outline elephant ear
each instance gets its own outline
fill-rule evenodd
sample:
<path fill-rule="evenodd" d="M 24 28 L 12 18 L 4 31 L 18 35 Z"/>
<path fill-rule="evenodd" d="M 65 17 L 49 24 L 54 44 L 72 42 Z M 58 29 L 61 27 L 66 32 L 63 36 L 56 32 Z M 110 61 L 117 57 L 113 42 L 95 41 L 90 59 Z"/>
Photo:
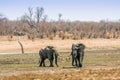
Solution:
<path fill-rule="evenodd" d="M 55 48 L 55 47 L 52 49 L 55 55 L 56 54 L 58 57 L 59 55 L 56 49 Z"/>
<path fill-rule="evenodd" d="M 85 49 L 85 45 L 81 43 L 79 44 L 78 44 L 81 49 L 84 50 Z"/>
<path fill-rule="evenodd" d="M 72 50 L 78 49 L 76 44 L 72 44 Z"/>
<path fill-rule="evenodd" d="M 71 48 L 73 51 L 74 45 L 73 43 Z"/>
<path fill-rule="evenodd" d="M 55 47 L 51 46 L 47 46 L 47 48 L 50 48 L 51 49 Z"/>

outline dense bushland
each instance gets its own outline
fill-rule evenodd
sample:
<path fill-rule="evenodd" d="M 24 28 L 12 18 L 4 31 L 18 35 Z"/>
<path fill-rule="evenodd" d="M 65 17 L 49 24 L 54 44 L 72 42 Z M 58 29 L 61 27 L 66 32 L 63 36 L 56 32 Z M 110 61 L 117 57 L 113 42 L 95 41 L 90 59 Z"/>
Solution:
<path fill-rule="evenodd" d="M 36 10 L 36 12 L 33 12 L 32 8 L 28 8 L 28 13 L 26 13 L 21 17 L 17 20 L 12 21 L 8 19 L 2 15 L 0 15 L 0 35 L 3 36 L 9 36 L 9 38 L 12 38 L 12 36 L 16 36 L 19 35 L 24 36 L 25 34 L 28 38 L 29 39 L 34 40 L 36 38 L 42 38 L 40 39 L 46 38 L 53 39 L 57 37 L 57 38 L 66 39 L 72 39 L 77 40 L 75 39 L 80 39 L 89 38 L 87 39 L 94 38 L 108 38 L 106 39 L 112 38 L 116 38 L 116 39 L 120 38 L 120 21 L 108 21 L 102 20 L 98 22 L 92 22 L 74 21 L 66 21 L 61 19 L 62 14 L 59 14 L 58 19 L 58 21 L 48 21 L 47 19 L 47 15 L 44 15 L 44 9 L 42 8 L 37 7 Z"/>
<path fill-rule="evenodd" d="M 21 36 L 22 35 L 27 35 L 28 37 L 28 39 L 39 38 L 44 38 L 55 39 L 53 38 L 58 37 L 62 39 L 76 39 L 93 38 L 120 38 L 120 22 L 107 22 L 103 21 L 99 22 L 87 22 L 73 21 L 75 22 L 63 21 L 57 22 L 53 21 L 49 22 L 45 22 L 41 21 L 36 28 L 32 28 L 25 22 L 18 20 L 20 21 L 12 21 L 7 20 L 3 21 L 0 21 L 0 35 L 3 36 L 11 36 L 11 39 L 13 35 L 18 35 L 19 32 Z"/>

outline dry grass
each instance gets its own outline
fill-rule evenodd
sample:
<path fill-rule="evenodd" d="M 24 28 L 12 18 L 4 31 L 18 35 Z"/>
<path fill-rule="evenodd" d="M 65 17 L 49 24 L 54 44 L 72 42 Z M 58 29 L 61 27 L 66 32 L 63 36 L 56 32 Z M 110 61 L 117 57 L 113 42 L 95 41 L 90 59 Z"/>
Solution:
<path fill-rule="evenodd" d="M 33 42 L 29 40 L 22 38 L 21 42 L 22 42 L 25 49 L 25 53 L 34 53 L 34 54 L 10 54 L 0 55 L 0 80 L 120 80 L 120 39 L 94 39 L 74 40 L 67 40 L 69 39 L 63 40 L 48 40 L 38 39 Z M 58 62 L 59 66 L 57 69 L 56 65 L 54 68 L 46 67 L 47 68 L 42 68 L 38 67 L 39 63 L 39 58 L 38 54 L 35 54 L 36 53 L 38 53 L 39 49 L 43 48 L 48 45 L 52 45 L 55 46 L 59 53 L 61 51 Z M 70 50 L 71 48 L 72 43 L 80 43 L 78 42 L 84 43 L 86 46 L 85 56 L 83 64 L 83 68 L 67 68 L 63 69 L 63 67 L 71 67 L 71 56 L 69 61 L 67 58 L 68 56 L 69 58 L 70 53 L 67 52 L 66 54 L 62 52 L 65 51 Z M 10 53 L 16 52 L 14 53 L 20 52 L 20 47 L 17 41 L 17 38 L 12 41 L 8 41 L 4 39 L 2 40 L 1 38 L 0 43 L 0 52 L 12 52 Z M 46 64 L 48 67 L 49 63 L 46 59 Z"/>
<path fill-rule="evenodd" d="M 37 39 L 34 41 L 28 40 L 25 38 L 24 40 L 24 36 L 22 39 L 21 37 L 21 41 L 25 50 L 25 53 L 36 52 L 40 51 L 38 50 L 45 47 L 48 45 L 50 45 L 55 46 L 57 50 L 69 50 L 71 49 L 71 45 L 74 43 L 80 43 L 80 42 L 85 44 L 87 48 L 86 49 L 86 50 L 101 49 L 119 49 L 120 47 L 120 39 L 92 39 L 76 40 L 68 40 L 70 39 L 62 40 L 58 39 L 54 40 L 41 39 Z M 17 38 L 12 41 L 4 40 L 3 41 L 1 37 L 0 44 L 1 45 L 3 46 L 0 46 L 0 52 L 16 52 L 14 53 L 18 52 L 22 52 L 20 50 L 20 46 L 17 41 Z"/>
<path fill-rule="evenodd" d="M 14 75 L 7 77 L 1 77 L 1 80 L 119 80 L 120 78 L 120 68 L 111 68 L 105 69 L 107 68 L 103 69 L 98 68 L 100 69 L 86 69 L 82 68 L 84 69 L 70 69 L 68 70 L 62 69 L 46 70 L 30 71 L 27 73 L 20 74 L 18 75 Z"/>

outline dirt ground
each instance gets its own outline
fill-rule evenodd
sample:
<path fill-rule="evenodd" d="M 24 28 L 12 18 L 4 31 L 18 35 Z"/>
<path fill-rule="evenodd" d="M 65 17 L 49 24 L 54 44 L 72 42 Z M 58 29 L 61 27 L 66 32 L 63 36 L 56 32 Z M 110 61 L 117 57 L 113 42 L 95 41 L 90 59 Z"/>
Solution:
<path fill-rule="evenodd" d="M 22 42 L 25 49 L 25 53 L 33 53 L 31 54 L 1 54 L 0 57 L 0 80 L 120 80 L 120 39 L 96 39 L 86 40 L 88 39 L 82 40 L 38 40 L 33 41 L 35 42 L 28 40 L 24 40 L 24 39 L 20 41 Z M 56 67 L 56 66 L 52 68 L 48 67 L 38 67 L 39 63 L 39 58 L 38 53 L 37 55 L 39 49 L 43 48 L 48 45 L 52 45 L 55 46 L 58 51 L 59 53 L 60 51 L 60 57 L 58 61 L 59 67 Z M 66 58 L 69 57 L 69 56 L 72 43 L 79 43 L 79 42 L 83 43 L 86 45 L 85 56 L 83 63 L 83 67 L 81 68 L 76 68 L 71 66 L 71 56 L 69 60 Z M 17 41 L 18 40 L 9 41 L 1 40 L 0 43 L 0 52 L 3 53 L 20 53 L 20 47 Z M 50 62 L 46 62 L 47 66 L 49 63 Z"/>
<path fill-rule="evenodd" d="M 50 69 L 42 69 L 30 71 L 12 71 L 12 72 L 11 76 L 9 76 L 3 77 L 5 76 L 0 77 L 0 80 L 120 80 L 120 67 L 116 68 L 93 68 L 85 69 L 87 68 L 78 69 L 80 68 L 76 69 L 78 68 L 74 69 L 52 69 L 54 68 Z"/>

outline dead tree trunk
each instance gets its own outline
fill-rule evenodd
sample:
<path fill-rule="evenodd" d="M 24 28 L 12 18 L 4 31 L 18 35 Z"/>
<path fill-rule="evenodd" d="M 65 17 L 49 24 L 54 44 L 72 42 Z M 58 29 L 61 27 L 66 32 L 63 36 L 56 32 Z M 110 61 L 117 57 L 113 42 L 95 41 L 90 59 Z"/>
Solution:
<path fill-rule="evenodd" d="M 23 55 L 24 53 L 24 49 L 22 43 L 20 41 L 20 36 L 18 36 L 18 44 L 19 42 L 21 49 Z"/>

